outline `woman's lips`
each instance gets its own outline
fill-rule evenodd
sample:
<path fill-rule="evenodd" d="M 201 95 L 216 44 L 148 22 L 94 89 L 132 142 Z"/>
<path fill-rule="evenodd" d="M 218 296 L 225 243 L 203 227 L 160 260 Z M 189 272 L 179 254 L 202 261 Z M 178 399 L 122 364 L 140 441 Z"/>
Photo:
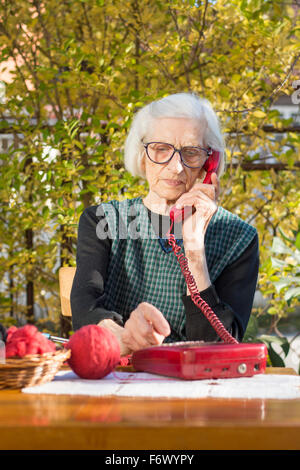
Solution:
<path fill-rule="evenodd" d="M 183 184 L 183 182 L 179 180 L 165 179 L 163 181 L 170 186 L 178 186 Z"/>

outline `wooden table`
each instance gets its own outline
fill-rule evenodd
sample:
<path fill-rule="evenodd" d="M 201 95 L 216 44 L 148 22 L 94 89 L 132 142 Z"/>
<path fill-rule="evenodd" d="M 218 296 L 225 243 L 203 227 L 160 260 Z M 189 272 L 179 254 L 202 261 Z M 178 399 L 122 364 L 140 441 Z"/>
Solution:
<path fill-rule="evenodd" d="M 142 449 L 211 450 L 247 450 L 251 449 L 260 450 L 300 450 L 300 400 L 240 399 L 168 399 L 98 398 L 86 396 L 40 395 L 25 394 L 16 390 L 0 390 L 0 449 L 13 450 L 42 449 L 69 450 L 73 449 L 136 450 Z M 268 373 L 294 373 L 291 369 L 268 368 Z"/>

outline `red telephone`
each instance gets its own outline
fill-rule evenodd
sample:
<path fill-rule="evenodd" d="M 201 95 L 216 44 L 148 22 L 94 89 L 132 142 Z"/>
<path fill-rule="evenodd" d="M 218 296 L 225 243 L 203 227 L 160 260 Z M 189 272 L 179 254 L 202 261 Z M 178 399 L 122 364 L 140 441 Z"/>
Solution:
<path fill-rule="evenodd" d="M 189 269 L 187 258 L 180 252 L 181 248 L 176 243 L 174 235 L 170 233 L 174 223 L 183 217 L 192 213 L 193 207 L 187 207 L 180 209 L 173 207 L 170 212 L 170 217 L 172 222 L 170 230 L 167 235 L 169 243 L 179 263 L 190 292 L 192 300 L 199 308 L 223 341 L 223 343 L 207 343 L 200 341 L 191 342 L 167 343 L 160 346 L 154 346 L 136 351 L 132 355 L 132 364 L 135 370 L 182 378 L 182 379 L 229 378 L 247 376 L 265 372 L 267 356 L 267 347 L 263 344 L 240 344 L 227 330 L 206 302 L 201 298 L 194 279 Z M 218 169 L 220 158 L 220 153 L 213 150 L 204 167 L 207 172 L 203 183 L 211 184 L 211 174 Z"/>
<path fill-rule="evenodd" d="M 213 172 L 216 172 L 219 166 L 220 160 L 220 152 L 215 150 L 211 150 L 211 154 L 205 163 L 203 167 L 206 172 L 206 175 L 203 181 L 203 183 L 211 184 L 211 176 Z"/>
<path fill-rule="evenodd" d="M 206 172 L 206 175 L 203 181 L 204 184 L 212 184 L 211 177 L 212 173 L 217 171 L 219 166 L 220 158 L 220 152 L 215 150 L 211 150 L 211 153 L 204 165 L 203 168 Z M 182 219 L 183 213 L 185 217 L 192 213 L 192 207 L 186 207 L 183 209 L 178 209 L 174 206 L 170 211 L 170 216 L 171 220 L 175 222 Z"/>

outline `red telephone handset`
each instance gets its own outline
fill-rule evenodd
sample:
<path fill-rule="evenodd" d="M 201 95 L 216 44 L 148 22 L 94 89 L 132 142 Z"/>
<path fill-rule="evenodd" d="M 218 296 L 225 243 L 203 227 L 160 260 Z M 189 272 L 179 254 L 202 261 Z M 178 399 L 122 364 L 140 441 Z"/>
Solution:
<path fill-rule="evenodd" d="M 203 167 L 206 172 L 207 172 L 205 177 L 203 181 L 203 183 L 209 184 L 213 183 L 211 181 L 211 176 L 213 172 L 216 172 L 219 166 L 220 160 L 220 152 L 213 149 L 211 154 L 205 163 Z"/>
<path fill-rule="evenodd" d="M 206 171 L 206 175 L 203 181 L 204 184 L 212 184 L 211 177 L 212 173 L 217 171 L 220 161 L 220 151 L 212 150 L 211 154 L 202 168 Z M 186 207 L 182 209 L 178 209 L 174 206 L 170 211 L 170 217 L 172 221 L 177 222 L 178 220 L 182 220 L 183 215 L 187 216 L 192 213 L 192 207 Z"/>

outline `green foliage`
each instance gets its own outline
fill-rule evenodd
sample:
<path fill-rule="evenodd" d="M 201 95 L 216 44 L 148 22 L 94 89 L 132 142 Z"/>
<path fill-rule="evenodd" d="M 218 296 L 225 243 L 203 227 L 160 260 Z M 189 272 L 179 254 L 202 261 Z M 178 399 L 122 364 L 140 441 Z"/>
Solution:
<path fill-rule="evenodd" d="M 260 287 L 268 298 L 267 313 L 275 317 L 277 322 L 289 312 L 292 312 L 299 303 L 300 293 L 300 252 L 298 248 L 299 244 L 299 238 L 300 230 L 294 232 L 294 238 L 289 238 L 280 230 L 281 237 L 274 237 L 270 255 L 262 267 L 262 271 L 260 277 Z"/>
<path fill-rule="evenodd" d="M 286 365 L 285 360 L 290 352 L 293 341 L 297 336 L 291 340 L 281 334 L 277 336 L 272 335 L 260 334 L 259 327 L 259 319 L 265 309 L 268 315 L 273 318 L 272 325 L 274 330 L 278 333 L 278 324 L 281 319 L 287 317 L 289 313 L 294 312 L 296 307 L 299 306 L 300 290 L 300 258 L 299 243 L 300 225 L 298 230 L 293 232 L 293 238 L 289 238 L 279 229 L 281 237 L 274 237 L 269 258 L 262 268 L 260 279 L 260 285 L 261 289 L 268 298 L 267 304 L 264 309 L 259 309 L 256 316 L 252 316 L 247 329 L 245 337 L 245 341 L 259 341 L 265 343 L 268 349 L 269 357 L 269 364 L 275 367 L 283 367 Z M 298 373 L 300 373 L 300 360 L 298 366 Z M 278 350 L 273 349 L 275 344 Z"/>
<path fill-rule="evenodd" d="M 128 198 L 147 194 L 147 184 L 124 171 L 122 152 L 124 140 L 135 111 L 145 103 L 170 93 L 191 90 L 209 99 L 217 111 L 226 134 L 227 154 L 227 169 L 222 181 L 221 204 L 257 227 L 260 236 L 261 258 L 260 287 L 264 295 L 273 297 L 276 314 L 269 312 L 269 316 L 287 316 L 293 307 L 295 297 L 284 298 L 292 284 L 279 290 L 266 279 L 268 273 L 275 268 L 269 260 L 273 238 L 282 230 L 289 238 L 297 228 L 297 177 L 295 164 L 300 145 L 300 135 L 283 129 L 290 124 L 272 106 L 279 93 L 284 92 L 290 96 L 294 90 L 291 85 L 296 78 L 293 70 L 299 49 L 299 19 L 291 6 L 256 0 L 240 0 L 211 2 L 176 0 L 162 2 L 158 0 L 126 0 L 121 3 L 114 0 L 50 0 L 46 2 L 18 0 L 1 2 L 0 43 L 0 65 L 14 64 L 14 68 L 5 90 L 5 100 L 0 106 L 0 131 L 12 136 L 11 145 L 1 153 L 0 197 L 2 202 L 0 217 L 0 242 L 2 247 L 0 277 L 3 286 L 2 316 L 24 322 L 30 315 L 28 292 L 33 285 L 35 302 L 47 310 L 50 321 L 56 326 L 60 310 L 57 271 L 61 265 L 75 265 L 77 225 L 80 215 L 85 207 L 115 198 Z M 270 154 L 285 166 L 283 171 L 257 170 L 255 165 Z M 278 130 L 277 134 L 268 132 L 268 125 Z M 251 172 L 243 167 L 250 164 Z"/>
<path fill-rule="evenodd" d="M 277 279 L 274 283 L 277 293 L 282 293 L 284 290 L 284 299 L 289 304 L 294 300 L 299 301 L 300 297 L 300 251 L 298 247 L 293 250 L 286 245 L 279 237 L 275 237 L 273 241 L 272 251 L 277 255 L 284 255 L 284 259 L 274 258 L 272 256 L 272 266 L 277 272 Z M 295 242 L 296 246 L 299 246 L 299 240 L 300 230 L 297 234 Z M 283 279 L 280 277 L 283 276 Z"/>
<path fill-rule="evenodd" d="M 268 351 L 267 366 L 278 367 L 287 367 L 287 358 L 290 352 L 293 351 L 293 344 L 299 334 L 296 335 L 291 339 L 283 335 L 275 335 L 261 334 L 260 331 L 259 325 L 254 315 L 250 319 L 243 341 L 246 342 L 258 343 L 263 342 L 266 346 Z M 296 350 L 293 357 L 293 362 L 292 366 L 300 375 L 300 361 L 299 352 L 297 355 Z"/>
<path fill-rule="evenodd" d="M 285 367 L 285 363 L 283 358 L 279 353 L 274 350 L 274 344 L 278 345 L 286 358 L 290 349 L 290 345 L 286 337 L 278 337 L 270 335 L 261 335 L 258 339 L 262 342 L 267 346 L 268 352 L 269 365 L 276 367 Z"/>

